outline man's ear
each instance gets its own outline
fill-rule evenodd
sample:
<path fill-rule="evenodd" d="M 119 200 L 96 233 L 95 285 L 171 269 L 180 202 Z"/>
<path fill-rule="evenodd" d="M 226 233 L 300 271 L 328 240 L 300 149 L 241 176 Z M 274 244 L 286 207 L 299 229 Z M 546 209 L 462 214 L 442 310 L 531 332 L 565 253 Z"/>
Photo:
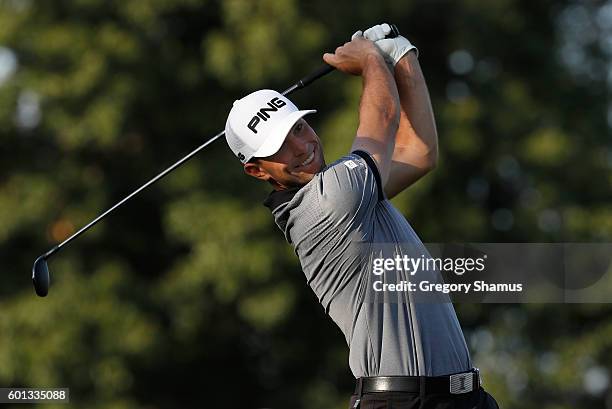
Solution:
<path fill-rule="evenodd" d="M 244 165 L 244 172 L 248 175 L 256 178 L 262 180 L 266 181 L 269 180 L 270 176 L 265 170 L 261 168 L 257 162 L 249 162 L 245 164 Z"/>

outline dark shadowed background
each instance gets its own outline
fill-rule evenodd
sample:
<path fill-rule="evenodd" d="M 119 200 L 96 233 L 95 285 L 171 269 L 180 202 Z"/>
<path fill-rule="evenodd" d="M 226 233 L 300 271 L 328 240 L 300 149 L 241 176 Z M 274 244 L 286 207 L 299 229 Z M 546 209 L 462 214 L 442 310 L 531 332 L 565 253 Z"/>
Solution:
<path fill-rule="evenodd" d="M 283 89 L 321 64 L 321 55 L 348 41 L 355 30 L 388 21 L 419 47 L 421 65 L 428 81 L 440 136 L 439 168 L 393 201 L 426 242 L 612 242 L 612 154 L 610 92 L 612 85 L 612 2 L 501 0 L 418 1 L 80 0 L 66 1 L 0 0 L 0 387 L 70 387 L 72 408 L 148 408 L 346 408 L 353 383 L 344 337 L 328 318 L 307 286 L 295 255 L 261 203 L 270 188 L 247 177 L 222 140 L 131 202 L 52 259 L 53 284 L 47 299 L 34 296 L 29 273 L 34 259 L 224 127 L 232 101 L 259 88 Z M 508 409 L 612 408 L 612 306 L 608 304 L 460 304 L 456 307 L 476 364 L 482 369 L 486 388 Z M 317 108 L 319 113 L 308 118 L 323 140 L 328 162 L 348 152 L 357 127 L 360 79 L 335 72 L 292 97 L 301 108 Z"/>

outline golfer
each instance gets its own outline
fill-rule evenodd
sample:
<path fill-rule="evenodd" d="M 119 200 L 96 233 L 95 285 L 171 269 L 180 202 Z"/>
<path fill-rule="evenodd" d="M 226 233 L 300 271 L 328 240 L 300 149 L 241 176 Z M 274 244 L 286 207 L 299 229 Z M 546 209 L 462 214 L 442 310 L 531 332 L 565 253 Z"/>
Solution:
<path fill-rule="evenodd" d="M 288 99 L 273 90 L 259 90 L 235 102 L 228 116 L 225 133 L 229 147 L 242 163 L 246 174 L 272 184 L 273 190 L 264 204 L 270 209 L 277 224 L 297 254 L 308 283 L 329 315 L 341 329 L 349 346 L 349 365 L 357 381 L 355 392 L 350 401 L 349 408 L 497 408 L 497 402 L 480 387 L 480 374 L 472 365 L 467 346 L 453 307 L 448 298 L 441 302 L 416 302 L 408 291 L 385 294 L 377 300 L 372 291 L 373 276 L 370 260 L 375 243 L 386 243 L 392 257 L 427 251 L 407 221 L 390 203 L 390 199 L 417 181 L 435 167 L 437 159 L 437 134 L 427 87 L 419 66 L 415 47 L 404 37 L 385 39 L 390 30 L 389 24 L 382 24 L 354 34 L 350 42 L 323 56 L 324 61 L 345 73 L 362 77 L 363 85 L 359 109 L 359 125 L 349 154 L 326 166 L 319 137 L 303 117 L 315 110 L 300 110 Z M 385 279 L 410 280 L 410 275 L 400 271 Z"/>

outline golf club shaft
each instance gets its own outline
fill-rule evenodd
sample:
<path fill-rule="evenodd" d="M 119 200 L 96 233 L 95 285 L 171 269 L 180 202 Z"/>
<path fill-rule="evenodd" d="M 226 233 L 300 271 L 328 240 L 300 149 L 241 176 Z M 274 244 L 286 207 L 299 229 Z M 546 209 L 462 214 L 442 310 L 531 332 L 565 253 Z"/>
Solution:
<path fill-rule="evenodd" d="M 133 192 L 107 210 L 71 236 L 45 253 L 43 257 L 46 259 L 59 251 L 63 247 L 99 222 L 116 209 L 136 195 L 159 180 L 190 159 L 203 149 L 218 139 L 225 135 L 225 131 L 221 131 L 191 152 L 166 169 Z M 335 68 L 326 64 L 305 77 L 281 93 L 286 96 L 301 88 L 305 87 L 317 79 L 335 70 Z"/>
<path fill-rule="evenodd" d="M 49 257 L 90 228 L 134 196 L 159 180 L 187 161 L 204 148 L 225 134 L 225 132 L 223 131 L 213 137 L 184 157 L 156 176 L 140 187 L 103 213 L 95 219 L 58 245 L 45 254 L 45 258 Z"/>
<path fill-rule="evenodd" d="M 311 83 L 325 75 L 335 70 L 335 67 L 328 64 L 323 64 L 323 65 L 288 88 L 281 94 L 285 96 L 289 95 L 298 89 L 304 88 Z"/>

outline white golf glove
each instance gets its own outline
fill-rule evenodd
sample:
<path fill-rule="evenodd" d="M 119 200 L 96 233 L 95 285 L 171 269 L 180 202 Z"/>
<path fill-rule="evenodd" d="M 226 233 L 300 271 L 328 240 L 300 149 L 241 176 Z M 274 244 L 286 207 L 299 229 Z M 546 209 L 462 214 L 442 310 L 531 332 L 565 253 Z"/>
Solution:
<path fill-rule="evenodd" d="M 387 59 L 395 66 L 400 59 L 408 52 L 414 49 L 418 56 L 418 49 L 413 45 L 404 37 L 400 35 L 400 36 L 393 38 L 387 39 L 384 37 L 391 32 L 391 27 L 385 23 L 384 24 L 376 25 L 368 29 L 364 33 L 360 30 L 354 33 L 351 40 L 358 36 L 362 36 L 369 40 L 373 41 L 388 58 Z"/>

